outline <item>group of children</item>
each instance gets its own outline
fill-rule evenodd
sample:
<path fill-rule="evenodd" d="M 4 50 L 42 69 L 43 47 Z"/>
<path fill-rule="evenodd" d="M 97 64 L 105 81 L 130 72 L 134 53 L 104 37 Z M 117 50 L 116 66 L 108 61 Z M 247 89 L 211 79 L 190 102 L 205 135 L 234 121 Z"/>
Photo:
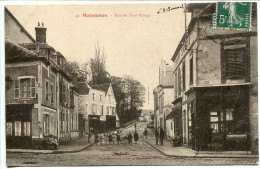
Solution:
<path fill-rule="evenodd" d="M 115 133 L 98 134 L 95 134 L 94 138 L 94 142 L 97 146 L 99 142 L 101 144 L 99 145 L 116 144 L 114 143 L 121 144 L 119 143 L 125 139 L 129 140 L 128 141 L 128 144 L 131 145 L 132 145 L 132 137 L 133 139 L 131 132 L 124 137 L 123 136 L 122 131 L 118 131 Z M 138 138 L 139 140 L 138 135 L 138 134 L 136 131 L 134 134 L 134 139 L 137 144 Z"/>

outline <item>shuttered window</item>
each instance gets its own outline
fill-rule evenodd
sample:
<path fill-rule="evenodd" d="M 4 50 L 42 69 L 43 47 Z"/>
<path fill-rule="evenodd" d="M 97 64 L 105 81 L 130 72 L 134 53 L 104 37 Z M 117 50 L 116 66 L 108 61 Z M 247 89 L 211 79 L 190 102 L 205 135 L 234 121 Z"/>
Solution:
<path fill-rule="evenodd" d="M 175 98 L 177 97 L 177 73 L 175 73 L 175 84 L 174 88 L 175 86 L 175 90 L 174 94 Z"/>
<path fill-rule="evenodd" d="M 235 80 L 241 79 L 245 79 L 245 72 L 246 68 L 245 63 L 245 54 L 246 48 L 239 48 L 237 49 L 227 49 L 225 50 L 226 64 L 226 79 Z"/>
<path fill-rule="evenodd" d="M 31 96 L 32 98 L 36 98 L 36 89 L 35 78 L 31 78 Z"/>
<path fill-rule="evenodd" d="M 178 95 L 181 94 L 181 69 L 179 67 L 178 72 Z"/>
<path fill-rule="evenodd" d="M 15 80 L 14 91 L 14 98 L 17 99 L 19 98 L 19 80 Z"/>
<path fill-rule="evenodd" d="M 193 57 L 192 57 L 189 62 L 190 62 L 190 84 L 193 84 Z"/>
<path fill-rule="evenodd" d="M 24 98 L 36 98 L 36 82 L 35 77 L 27 77 L 25 78 L 18 78 L 18 80 L 15 80 L 14 89 L 14 97 L 15 99 Z"/>

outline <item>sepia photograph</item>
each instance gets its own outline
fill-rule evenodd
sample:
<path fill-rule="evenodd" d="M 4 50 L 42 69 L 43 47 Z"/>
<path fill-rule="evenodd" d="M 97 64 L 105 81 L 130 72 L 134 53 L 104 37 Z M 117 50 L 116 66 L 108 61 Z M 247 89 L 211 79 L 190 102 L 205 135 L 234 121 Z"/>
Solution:
<path fill-rule="evenodd" d="M 181 2 L 183 3 L 165 2 L 119 3 L 45 4 L 5 4 L 4 10 L 5 108 L 5 119 L 1 119 L 5 126 L 0 136 L 5 137 L 6 157 L 6 167 L 76 167 L 99 166 L 220 166 L 246 165 L 255 166 L 259 165 L 258 114 L 258 53 L 257 2 L 200 2 Z"/>

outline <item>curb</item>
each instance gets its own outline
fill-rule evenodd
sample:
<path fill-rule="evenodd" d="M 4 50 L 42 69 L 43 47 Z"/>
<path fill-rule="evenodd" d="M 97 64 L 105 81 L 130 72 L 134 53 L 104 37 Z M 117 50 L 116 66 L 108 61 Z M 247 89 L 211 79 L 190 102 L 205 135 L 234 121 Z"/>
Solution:
<path fill-rule="evenodd" d="M 76 150 L 43 150 L 46 152 L 40 151 L 35 151 L 37 150 L 30 152 L 28 152 L 24 151 L 26 152 L 18 151 L 8 151 L 8 149 L 5 151 L 8 153 L 25 153 L 40 154 L 58 154 L 69 153 L 73 153 L 80 152 L 88 148 L 93 145 L 95 144 L 93 143 L 91 143 L 86 146 L 80 149 Z"/>
<path fill-rule="evenodd" d="M 170 157 L 174 157 L 189 158 L 260 158 L 257 155 L 255 156 L 250 155 L 252 156 L 204 156 L 206 155 L 202 156 L 196 156 L 198 155 L 190 156 L 174 155 L 168 154 L 166 153 L 162 150 L 158 148 L 151 143 L 145 139 L 143 139 L 145 142 L 158 151 L 164 155 Z"/>

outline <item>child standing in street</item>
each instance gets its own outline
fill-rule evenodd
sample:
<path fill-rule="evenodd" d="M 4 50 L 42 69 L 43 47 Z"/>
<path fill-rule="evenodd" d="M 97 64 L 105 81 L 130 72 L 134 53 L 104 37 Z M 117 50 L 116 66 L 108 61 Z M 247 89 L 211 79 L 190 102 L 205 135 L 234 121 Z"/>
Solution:
<path fill-rule="evenodd" d="M 137 141 L 139 140 L 139 137 L 137 131 L 135 131 L 134 136 L 134 140 L 137 145 Z"/>
<path fill-rule="evenodd" d="M 131 132 L 129 132 L 128 137 L 128 144 L 131 145 L 132 145 L 132 136 Z"/>
<path fill-rule="evenodd" d="M 95 134 L 94 142 L 97 146 L 98 142 L 98 136 L 99 135 Z"/>

